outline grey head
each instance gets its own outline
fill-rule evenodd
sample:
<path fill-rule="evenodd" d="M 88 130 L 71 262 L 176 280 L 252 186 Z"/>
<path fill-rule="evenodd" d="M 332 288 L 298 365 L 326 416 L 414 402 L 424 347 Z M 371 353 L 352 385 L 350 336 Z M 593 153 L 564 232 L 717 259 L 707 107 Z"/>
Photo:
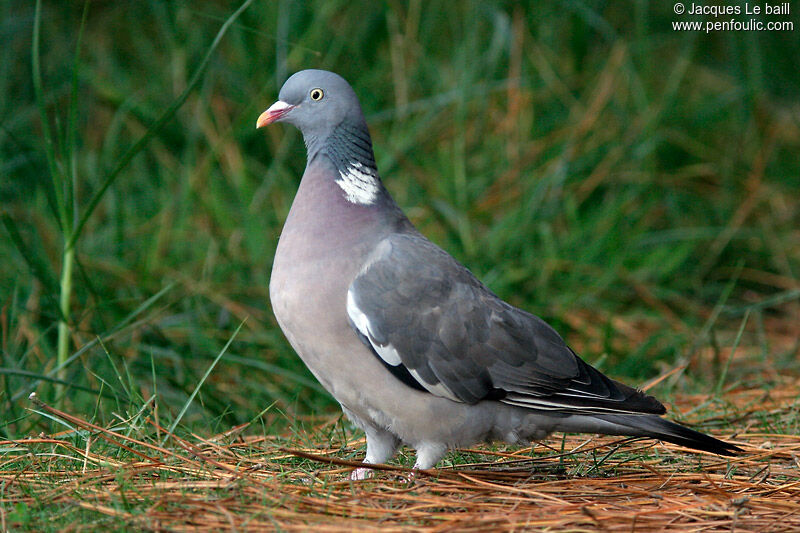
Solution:
<path fill-rule="evenodd" d="M 352 204 L 373 205 L 377 203 L 392 203 L 379 179 L 373 153 L 370 135 L 356 94 L 345 79 L 332 72 L 310 69 L 295 73 L 284 84 L 279 93 L 279 100 L 260 115 L 257 121 L 257 128 L 276 122 L 284 122 L 294 125 L 302 132 L 308 153 L 308 166 L 320 155 L 328 156 L 339 174 L 334 178 Z"/>
<path fill-rule="evenodd" d="M 258 118 L 257 128 L 275 122 L 287 122 L 301 130 L 311 157 L 311 148 L 319 148 L 338 127 L 345 126 L 349 129 L 362 129 L 369 139 L 369 134 L 357 96 L 347 81 L 339 75 L 329 71 L 309 69 L 295 73 L 285 82 L 280 91 L 278 100 Z"/>

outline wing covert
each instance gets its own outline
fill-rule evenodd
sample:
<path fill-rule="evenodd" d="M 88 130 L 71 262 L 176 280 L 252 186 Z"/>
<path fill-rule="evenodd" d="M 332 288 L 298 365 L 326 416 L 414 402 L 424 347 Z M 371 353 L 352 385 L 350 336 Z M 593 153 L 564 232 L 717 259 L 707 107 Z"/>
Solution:
<path fill-rule="evenodd" d="M 394 234 L 383 240 L 350 286 L 347 297 L 347 311 L 353 328 L 390 370 L 411 376 L 421 388 L 435 395 L 471 404 L 489 399 L 535 409 L 602 412 L 615 411 L 663 413 L 665 409 L 656 399 L 608 378 L 581 360 L 551 327 L 538 317 L 505 303 L 449 255 L 419 234 Z"/>

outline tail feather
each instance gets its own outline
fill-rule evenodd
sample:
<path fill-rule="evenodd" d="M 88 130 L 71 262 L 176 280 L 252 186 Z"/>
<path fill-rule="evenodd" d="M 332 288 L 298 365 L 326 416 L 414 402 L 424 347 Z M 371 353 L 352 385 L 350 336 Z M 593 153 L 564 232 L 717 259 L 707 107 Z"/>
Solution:
<path fill-rule="evenodd" d="M 628 434 L 655 438 L 690 448 L 725 456 L 734 456 L 743 450 L 735 445 L 721 440 L 657 416 L 649 415 L 601 414 L 594 416 L 598 419 L 632 429 Z"/>

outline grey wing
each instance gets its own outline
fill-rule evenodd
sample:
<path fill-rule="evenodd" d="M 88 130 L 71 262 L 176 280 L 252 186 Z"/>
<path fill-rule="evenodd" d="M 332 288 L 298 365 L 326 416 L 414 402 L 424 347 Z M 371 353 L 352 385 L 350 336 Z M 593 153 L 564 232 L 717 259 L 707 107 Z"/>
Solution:
<path fill-rule="evenodd" d="M 535 409 L 590 412 L 624 411 L 661 414 L 666 410 L 657 400 L 637 390 L 610 379 L 581 360 L 552 328 L 541 319 L 502 301 L 448 254 L 418 234 L 395 234 L 383 240 L 369 259 L 367 265 L 351 284 L 347 297 L 347 311 L 353 329 L 391 371 L 410 386 L 453 400 L 472 404 L 489 399 Z"/>

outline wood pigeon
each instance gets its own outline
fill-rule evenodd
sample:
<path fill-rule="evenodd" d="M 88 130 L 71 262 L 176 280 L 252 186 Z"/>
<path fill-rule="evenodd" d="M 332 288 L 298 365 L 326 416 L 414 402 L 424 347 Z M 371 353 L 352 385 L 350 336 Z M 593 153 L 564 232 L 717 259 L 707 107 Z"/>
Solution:
<path fill-rule="evenodd" d="M 607 377 L 578 357 L 553 328 L 538 317 L 502 301 L 460 263 L 417 231 L 389 194 L 379 177 L 367 124 L 353 88 L 337 73 L 306 69 L 291 76 L 280 90 L 279 99 L 258 117 L 257 128 L 277 121 L 292 124 L 302 132 L 307 150 L 307 164 L 277 246 L 269 288 L 271 303 L 278 323 L 296 352 L 327 391 L 340 403 L 346 416 L 365 432 L 367 441 L 366 464 L 385 463 L 403 443 L 416 449 L 416 469 L 432 469 L 449 448 L 496 440 L 523 444 L 557 431 L 650 437 L 721 455 L 733 455 L 740 448 L 661 418 L 666 408 L 652 396 Z M 359 479 L 369 475 L 369 468 L 360 468 L 351 477 Z"/>

